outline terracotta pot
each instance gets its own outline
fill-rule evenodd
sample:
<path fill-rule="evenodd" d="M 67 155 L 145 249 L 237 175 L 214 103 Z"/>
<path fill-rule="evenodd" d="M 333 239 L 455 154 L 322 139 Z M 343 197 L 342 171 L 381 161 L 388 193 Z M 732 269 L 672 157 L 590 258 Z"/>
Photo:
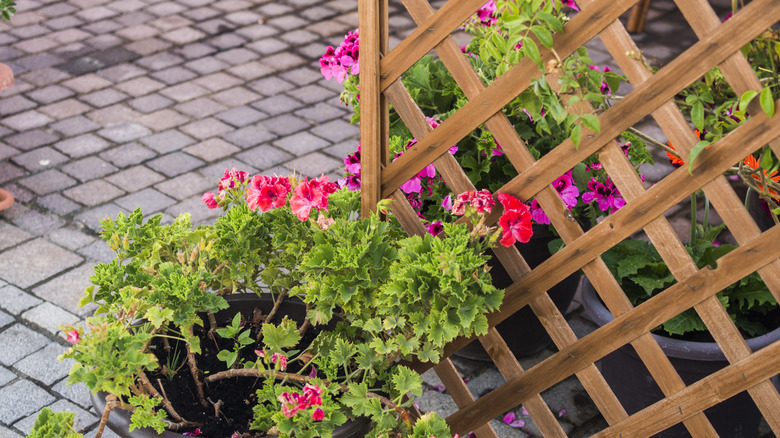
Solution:
<path fill-rule="evenodd" d="M 543 350 L 553 342 L 541 323 L 530 308 L 526 306 L 505 320 L 496 327 L 499 333 L 517 358 L 529 356 Z M 516 246 L 523 257 L 532 269 L 551 256 L 548 245 L 556 237 L 546 225 L 534 225 L 534 235 L 528 243 L 517 243 Z M 549 295 L 561 313 L 565 313 L 572 301 L 580 281 L 581 273 L 577 271 L 547 291 Z M 458 351 L 455 355 L 473 360 L 484 361 L 493 361 L 478 341 L 474 341 Z M 513 283 L 508 273 L 498 260 L 494 258 L 489 263 L 494 285 L 499 288 L 506 288 Z"/>
<path fill-rule="evenodd" d="M 0 211 L 4 210 L 8 208 L 13 205 L 14 201 L 14 199 L 13 195 L 9 192 L 2 189 L 0 189 Z"/>
<path fill-rule="evenodd" d="M 14 82 L 13 72 L 10 67 L 5 64 L 0 63 L 0 91 L 10 87 Z"/>
<path fill-rule="evenodd" d="M 245 319 L 251 319 L 255 308 L 260 308 L 265 315 L 272 309 L 274 301 L 269 294 L 258 297 L 256 294 L 236 294 L 225 296 L 231 307 L 215 313 L 217 321 L 231 319 L 239 311 Z M 155 437 L 172 438 L 182 438 L 186 435 L 165 430 L 161 435 L 149 428 L 136 429 L 132 432 L 129 431 L 131 413 L 121 409 L 114 409 L 109 416 L 107 425 L 114 432 L 122 438 L 151 438 Z M 357 438 L 365 436 L 370 430 L 370 422 L 367 417 L 362 417 L 357 420 L 348 422 L 336 428 L 333 434 L 333 438 Z M 306 306 L 301 300 L 289 298 L 284 301 L 279 309 L 279 315 L 285 315 L 294 320 L 302 321 L 306 315 Z M 107 394 L 103 392 L 91 395 L 92 403 L 99 416 L 105 408 Z M 210 438 L 231 438 L 227 437 L 207 437 Z"/>
<path fill-rule="evenodd" d="M 638 356 L 632 346 L 628 344 L 601 359 L 601 372 L 629 415 L 639 411 L 665 397 Z M 687 386 L 727 366 L 728 362 L 717 343 L 687 341 L 653 334 L 653 336 Z M 746 391 L 734 396 L 704 411 L 705 414 L 721 437 L 737 438 L 742 437 L 756 438 L 762 415 Z M 601 326 L 614 319 L 599 298 L 591 283 L 585 278 L 583 282 L 581 294 L 585 311 L 591 320 Z M 749 347 L 754 351 L 762 348 L 780 339 L 780 327 L 767 334 L 746 340 Z M 659 433 L 654 437 L 690 437 L 683 424 L 678 424 Z M 778 386 L 777 375 L 773 382 Z"/>

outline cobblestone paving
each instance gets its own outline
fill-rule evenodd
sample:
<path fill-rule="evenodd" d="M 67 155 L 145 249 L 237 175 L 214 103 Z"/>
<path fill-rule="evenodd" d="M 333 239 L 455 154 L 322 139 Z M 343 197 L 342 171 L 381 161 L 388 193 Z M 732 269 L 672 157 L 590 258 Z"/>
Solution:
<path fill-rule="evenodd" d="M 57 327 L 79 322 L 93 310 L 76 307 L 94 264 L 111 260 L 112 252 L 96 237 L 100 219 L 142 207 L 146 214 L 162 213 L 167 221 L 183 212 L 191 212 L 194 223 L 206 223 L 218 213 L 202 206 L 199 195 L 213 187 L 225 168 L 236 167 L 252 172 L 339 176 L 343 157 L 356 149 L 358 133 L 338 99 L 340 85 L 322 80 L 317 59 L 328 45 L 339 44 L 344 33 L 358 25 L 355 0 L 175 0 L 22 0 L 11 23 L 0 22 L 0 60 L 14 69 L 16 85 L 0 93 L 0 186 L 16 195 L 16 204 L 0 215 L 0 438 L 24 437 L 42 407 L 76 412 L 77 426 L 92 438 L 98 420 L 85 387 L 64 384 L 70 364 L 54 360 L 68 346 Z M 654 1 L 646 32 L 637 36 L 649 56 L 664 62 L 694 40 L 669 0 Z M 571 436 L 587 436 L 605 425 L 577 380 L 570 379 L 542 394 Z M 483 394 L 504 381 L 492 365 L 459 359 L 454 360 L 475 394 Z M 450 398 L 437 390 L 440 381 L 430 372 L 423 375 L 428 388 L 419 402 L 421 408 L 447 414 L 456 409 Z M 392 44 L 411 29 L 412 21 L 392 2 Z M 502 438 L 539 434 L 533 424 L 516 430 L 496 420 L 493 424 Z M 593 329 L 574 305 L 570 320 L 580 336 Z M 609 63 L 607 52 L 594 40 L 590 52 L 597 64 Z M 522 362 L 526 368 L 553 353 L 549 349 Z M 651 169 L 657 180 L 671 169 L 661 166 Z"/>

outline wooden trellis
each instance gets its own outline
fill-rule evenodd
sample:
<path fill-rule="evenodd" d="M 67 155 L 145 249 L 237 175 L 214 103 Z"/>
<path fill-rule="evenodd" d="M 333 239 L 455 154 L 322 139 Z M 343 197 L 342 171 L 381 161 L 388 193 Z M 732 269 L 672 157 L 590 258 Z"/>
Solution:
<path fill-rule="evenodd" d="M 637 48 L 618 18 L 638 0 L 577 0 L 582 10 L 566 24 L 564 33 L 555 35 L 554 52 L 563 59 L 598 34 L 634 89 L 600 116 L 601 133 L 585 132 L 578 148 L 568 139 L 536 162 L 500 110 L 542 73 L 526 58 L 485 88 L 450 35 L 487 0 L 451 0 L 436 11 L 424 0 L 402 0 L 418 28 L 390 52 L 388 48 L 387 0 L 359 0 L 363 212 L 373 209 L 379 199 L 395 194 L 394 212 L 410 234 L 426 232 L 398 187 L 433 161 L 455 194 L 474 188 L 447 148 L 484 123 L 520 174 L 500 190 L 524 200 L 536 198 L 567 246 L 532 271 L 514 248 L 498 248 L 495 252 L 516 283 L 507 288 L 502 310 L 489 316 L 491 328 L 526 305 L 531 306 L 560 351 L 527 371 L 522 368 L 494 328 L 479 339 L 505 378 L 507 383 L 475 400 L 448 359 L 434 367 L 460 410 L 446 418 L 455 434 L 474 430 L 479 437 L 496 436 L 488 421 L 522 403 L 545 436 L 567 436 L 539 394 L 574 373 L 610 425 L 598 435 L 648 436 L 682 421 L 692 436 L 715 436 L 715 430 L 701 411 L 747 389 L 775 434 L 780 435 L 780 395 L 768 379 L 780 371 L 780 341 L 753 354 L 714 294 L 757 269 L 776 299 L 780 300 L 780 226 L 761 233 L 722 173 L 767 143 L 780 156 L 780 117 L 768 118 L 755 101 L 749 109 L 753 117 L 699 156 L 691 173 L 681 167 L 647 190 L 613 138 L 650 114 L 684 158 L 698 141 L 672 97 L 717 64 L 737 94 L 762 86 L 739 49 L 780 19 L 780 0 L 754 0 L 722 25 L 706 0 L 674 0 L 700 40 L 657 73 L 648 72 Z M 697 310 L 731 365 L 687 387 L 648 331 L 690 307 Z M 662 214 L 700 188 L 705 192 L 740 246 L 719 260 L 717 269 L 699 270 Z M 563 214 L 565 206 L 550 183 L 594 152 L 628 204 L 586 233 Z M 599 255 L 640 229 L 646 231 L 678 282 L 651 300 L 633 308 Z M 433 130 L 398 78 L 431 49 L 437 53 L 470 102 Z M 667 398 L 630 417 L 593 363 L 630 342 Z M 579 269 L 583 269 L 616 320 L 579 340 L 545 291 Z M 400 158 L 388 164 L 388 101 L 419 141 Z M 446 356 L 466 345 L 470 339 L 458 339 L 447 347 Z M 556 59 L 552 51 L 541 50 L 544 65 Z M 431 365 L 416 364 L 421 372 Z"/>

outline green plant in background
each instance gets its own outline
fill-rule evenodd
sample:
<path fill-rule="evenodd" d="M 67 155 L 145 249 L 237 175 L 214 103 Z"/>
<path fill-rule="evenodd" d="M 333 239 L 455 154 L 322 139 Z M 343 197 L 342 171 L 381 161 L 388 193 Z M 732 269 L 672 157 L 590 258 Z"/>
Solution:
<path fill-rule="evenodd" d="M 539 49 L 552 47 L 553 35 L 560 33 L 568 20 L 564 8 L 577 9 L 574 1 L 523 0 L 519 2 L 499 1 L 486 3 L 462 28 L 473 37 L 462 49 L 471 66 L 487 87 L 513 65 L 528 57 L 544 73 L 502 110 L 533 156 L 539 159 L 568 138 L 578 146 L 584 129 L 599 132 L 598 113 L 608 108 L 610 100 L 625 79 L 605 66 L 595 66 L 584 47 L 570 56 L 545 66 L 541 65 Z M 574 218 L 587 227 L 594 225 L 599 217 L 610 214 L 625 204 L 622 197 L 594 155 L 559 178 L 553 183 Z M 427 54 L 400 78 L 434 129 L 469 101 L 440 59 Z M 489 130 L 481 126 L 451 147 L 450 151 L 476 187 L 495 191 L 516 176 L 517 172 Z M 446 218 L 451 194 L 432 164 L 399 188 L 431 230 L 439 228 L 438 223 Z M 350 32 L 338 49 L 330 47 L 320 60 L 323 76 L 343 81 L 342 101 L 353 108 L 353 123 L 360 118 L 358 78 L 353 66 L 357 61 L 357 32 Z M 416 140 L 395 111 L 390 110 L 390 153 L 393 160 L 415 144 Z M 635 168 L 653 161 L 642 138 L 627 132 L 616 139 L 626 152 Z M 356 191 L 360 186 L 360 148 L 357 152 L 345 158 L 346 174 L 343 184 Z M 529 200 L 534 221 L 548 225 L 550 220 L 535 200 Z M 594 108 L 593 112 L 582 112 L 584 101 Z"/>
<path fill-rule="evenodd" d="M 27 438 L 80 438 L 84 437 L 73 429 L 73 423 L 74 413 L 66 412 L 61 412 L 55 413 L 48 407 L 43 408 L 36 421 L 32 430 Z"/>

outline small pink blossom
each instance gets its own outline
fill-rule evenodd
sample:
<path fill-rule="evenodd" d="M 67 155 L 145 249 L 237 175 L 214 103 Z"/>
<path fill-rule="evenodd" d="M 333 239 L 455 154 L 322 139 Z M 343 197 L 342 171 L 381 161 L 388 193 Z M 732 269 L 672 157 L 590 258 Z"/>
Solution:
<path fill-rule="evenodd" d="M 207 192 L 202 195 L 202 200 L 206 205 L 209 209 L 214 209 L 218 207 L 218 201 L 215 194 L 211 192 Z"/>
<path fill-rule="evenodd" d="M 608 212 L 611 214 L 623 207 L 626 203 L 619 191 L 608 177 L 604 183 L 602 183 L 593 178 L 588 182 L 587 187 L 590 191 L 583 193 L 582 198 L 583 202 L 589 204 L 595 200 L 599 208 L 602 212 Z"/>
<path fill-rule="evenodd" d="M 250 209 L 255 210 L 258 208 L 264 212 L 275 208 L 279 208 L 285 205 L 287 196 L 291 189 L 289 178 L 285 177 L 274 177 L 255 175 L 250 179 L 245 192 L 245 199 Z"/>
<path fill-rule="evenodd" d="M 201 435 L 201 430 L 198 428 L 191 432 L 186 432 L 182 433 L 182 435 L 189 436 L 197 436 Z"/>
<path fill-rule="evenodd" d="M 78 331 L 76 330 L 71 330 L 67 332 L 67 335 L 66 340 L 69 342 L 74 343 L 74 344 L 79 342 L 80 340 L 80 335 Z"/>
<path fill-rule="evenodd" d="M 285 371 L 287 366 L 287 357 L 284 355 L 276 353 L 273 353 L 271 360 L 271 362 L 276 364 L 278 362 L 281 371 Z"/>
<path fill-rule="evenodd" d="M 526 425 L 525 421 L 517 418 L 515 412 L 509 411 L 503 418 L 503 422 L 511 427 L 516 428 L 520 428 Z"/>
<path fill-rule="evenodd" d="M 325 416 L 324 412 L 321 408 L 317 408 L 313 411 L 312 415 L 312 419 L 315 421 L 321 421 L 323 420 Z"/>
<path fill-rule="evenodd" d="M 442 222 L 438 221 L 435 221 L 425 227 L 431 235 L 436 236 L 443 231 L 443 226 Z"/>
<path fill-rule="evenodd" d="M 329 218 L 325 217 L 321 212 L 318 217 L 317 222 L 318 226 L 323 230 L 327 230 L 335 221 L 333 218 Z"/>
<path fill-rule="evenodd" d="M 495 2 L 492 0 L 490 0 L 481 7 L 477 12 L 477 16 L 480 22 L 484 26 L 492 26 L 497 20 L 496 12 L 497 8 Z"/>
<path fill-rule="evenodd" d="M 260 358 L 264 358 L 265 356 L 265 351 L 263 350 L 254 350 L 255 354 Z"/>
<path fill-rule="evenodd" d="M 558 413 L 558 416 L 561 417 L 562 417 L 562 416 L 567 414 L 567 411 L 565 409 L 561 409 Z"/>
<path fill-rule="evenodd" d="M 317 376 L 317 369 L 313 367 L 312 368 L 308 376 L 311 378 L 313 378 Z"/>
<path fill-rule="evenodd" d="M 453 204 L 452 197 L 451 195 L 447 195 L 442 202 L 441 207 L 448 211 L 452 210 Z"/>
<path fill-rule="evenodd" d="M 495 203 L 490 192 L 486 190 L 477 191 L 473 190 L 472 190 L 459 194 L 453 204 L 452 213 L 456 215 L 464 215 L 466 212 L 466 206 L 469 206 L 474 209 L 477 213 L 481 214 L 490 213 Z"/>

